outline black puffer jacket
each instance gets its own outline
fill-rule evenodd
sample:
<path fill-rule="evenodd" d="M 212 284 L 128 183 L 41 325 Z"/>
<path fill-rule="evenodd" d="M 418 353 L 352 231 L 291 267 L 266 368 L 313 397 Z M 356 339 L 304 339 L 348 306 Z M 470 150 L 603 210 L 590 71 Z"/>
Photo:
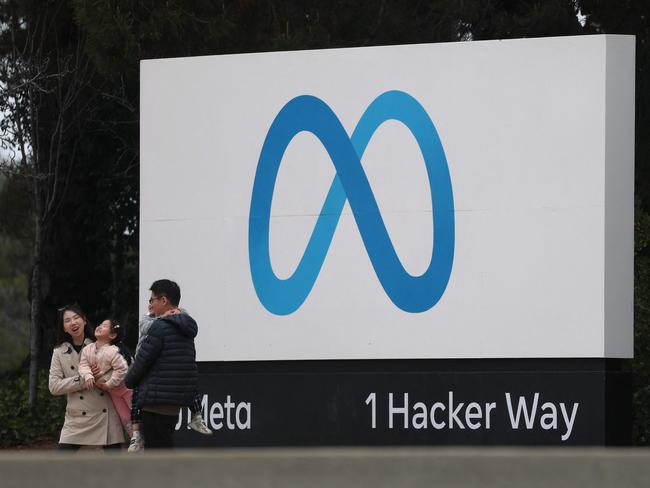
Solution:
<path fill-rule="evenodd" d="M 147 336 L 142 343 L 137 355 L 125 378 L 125 385 L 130 388 L 138 388 L 138 406 L 155 405 L 190 405 L 196 395 L 198 386 L 198 376 L 195 355 L 194 339 L 199 331 L 196 322 L 186 313 L 158 318 L 152 325 Z"/>

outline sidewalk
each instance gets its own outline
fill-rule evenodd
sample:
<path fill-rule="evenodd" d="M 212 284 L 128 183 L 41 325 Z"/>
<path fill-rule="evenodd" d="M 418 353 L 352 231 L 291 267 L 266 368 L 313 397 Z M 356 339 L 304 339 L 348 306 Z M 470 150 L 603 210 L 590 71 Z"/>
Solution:
<path fill-rule="evenodd" d="M 648 487 L 650 482 L 650 449 L 623 449 L 469 448 L 384 448 L 315 449 L 182 450 L 131 455 L 125 453 L 109 455 L 102 452 L 88 451 L 70 455 L 43 451 L 0 453 L 0 487 L 5 488 L 29 488 L 33 487 L 68 488 L 72 483 L 95 488 L 136 487 L 248 488 L 261 487 L 306 488 L 330 487 L 343 488 L 477 487 L 521 488 L 606 487 Z"/>

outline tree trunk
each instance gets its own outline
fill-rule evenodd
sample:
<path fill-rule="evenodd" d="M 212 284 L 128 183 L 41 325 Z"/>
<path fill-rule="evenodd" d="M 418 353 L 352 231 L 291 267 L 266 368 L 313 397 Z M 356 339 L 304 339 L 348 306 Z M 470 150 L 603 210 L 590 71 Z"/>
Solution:
<path fill-rule="evenodd" d="M 40 217 L 38 213 L 39 208 L 37 203 L 37 213 L 35 217 L 35 230 L 33 265 L 30 286 L 31 290 L 30 313 L 31 322 L 30 329 L 30 357 L 29 380 L 29 405 L 32 410 L 36 407 L 37 403 L 38 367 L 38 363 L 40 348 L 41 330 L 39 321 L 41 305 L 41 267 L 42 229 Z"/>
<path fill-rule="evenodd" d="M 118 276 L 118 240 L 117 233 L 114 229 L 113 234 L 110 256 L 111 282 L 111 293 L 110 316 L 116 318 L 118 304 L 118 283 L 120 282 Z"/>

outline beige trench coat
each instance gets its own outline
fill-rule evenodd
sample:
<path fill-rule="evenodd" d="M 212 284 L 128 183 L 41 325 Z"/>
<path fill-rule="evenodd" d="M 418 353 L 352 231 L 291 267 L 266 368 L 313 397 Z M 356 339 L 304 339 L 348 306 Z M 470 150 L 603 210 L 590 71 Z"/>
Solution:
<path fill-rule="evenodd" d="M 60 437 L 59 442 L 64 443 L 84 445 L 107 445 L 125 442 L 122 425 L 108 393 L 96 388 L 86 390 L 78 372 L 80 356 L 69 343 L 65 342 L 53 350 L 49 376 L 49 390 L 54 395 L 60 395 L 67 394 L 67 403 L 64 423 Z M 86 339 L 86 344 L 91 343 L 91 339 Z"/>

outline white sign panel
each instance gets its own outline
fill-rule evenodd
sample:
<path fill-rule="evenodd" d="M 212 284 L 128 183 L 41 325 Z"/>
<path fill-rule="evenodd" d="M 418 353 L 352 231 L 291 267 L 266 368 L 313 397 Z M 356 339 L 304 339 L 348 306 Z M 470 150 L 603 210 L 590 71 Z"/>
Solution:
<path fill-rule="evenodd" d="M 182 303 L 198 321 L 197 358 L 202 361 L 312 359 L 586 357 L 632 357 L 633 229 L 634 38 L 629 36 L 573 37 L 235 55 L 143 61 L 141 67 L 141 148 L 140 293 L 143 313 L 152 280 L 170 277 L 181 285 Z"/>

